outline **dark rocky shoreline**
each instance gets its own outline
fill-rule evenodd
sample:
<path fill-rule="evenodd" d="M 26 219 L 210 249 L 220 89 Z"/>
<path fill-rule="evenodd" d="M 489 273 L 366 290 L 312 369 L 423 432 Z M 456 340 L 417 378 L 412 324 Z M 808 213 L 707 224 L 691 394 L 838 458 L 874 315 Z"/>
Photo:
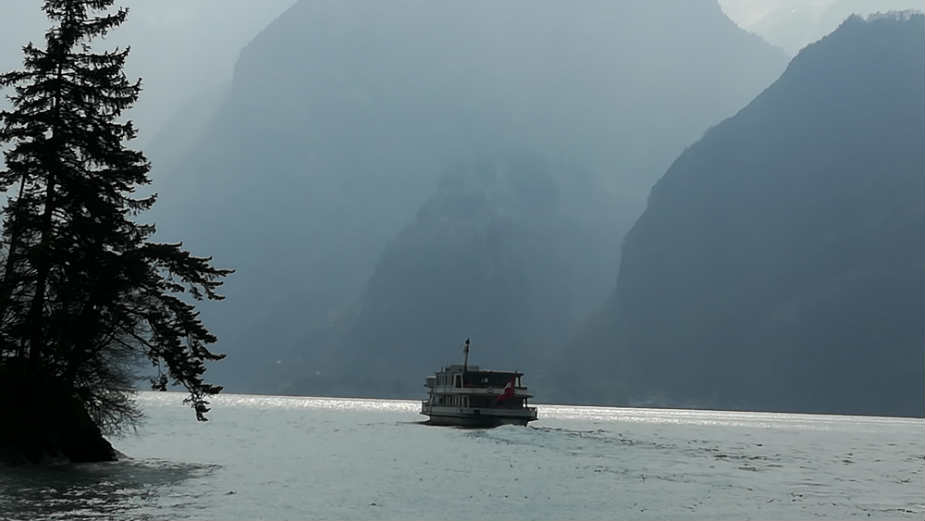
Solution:
<path fill-rule="evenodd" d="M 89 416 L 80 400 L 66 389 L 47 378 L 38 377 L 31 371 L 0 366 L 0 457 L 0 463 L 10 465 L 115 461 L 118 454 Z"/>

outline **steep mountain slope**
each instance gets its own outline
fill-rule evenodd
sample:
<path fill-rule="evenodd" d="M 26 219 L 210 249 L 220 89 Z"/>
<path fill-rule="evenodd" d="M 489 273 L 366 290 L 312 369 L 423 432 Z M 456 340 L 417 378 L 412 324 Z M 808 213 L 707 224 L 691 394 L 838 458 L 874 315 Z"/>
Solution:
<path fill-rule="evenodd" d="M 608 306 L 581 337 L 578 359 L 587 357 L 597 388 L 574 385 L 564 391 L 576 399 L 607 394 L 612 401 L 663 405 L 922 416 L 925 313 L 925 87 L 923 15 L 848 19 L 836 32 L 800 52 L 780 79 L 738 114 L 714 128 L 680 156 L 653 189 L 646 210 L 626 238 L 617 289 Z"/>
<path fill-rule="evenodd" d="M 605 299 L 610 286 L 602 286 L 617 261 L 619 246 L 612 228 L 626 225 L 630 218 L 608 199 L 595 197 L 593 177 L 575 166 L 550 164 L 527 153 L 510 153 L 454 165 L 443 175 L 436 193 L 420 208 L 415 219 L 389 243 L 359 301 L 323 345 L 312 351 L 288 392 L 303 394 L 329 393 L 386 396 L 413 396 L 420 389 L 421 375 L 460 358 L 458 346 L 466 336 L 474 339 L 471 361 L 497 367 L 518 368 L 534 375 L 543 370 L 550 352 L 567 341 L 570 329 Z"/>
<path fill-rule="evenodd" d="M 514 150 L 539 151 L 543 157 L 590 172 L 595 193 L 609 198 L 629 215 L 637 215 L 654 176 L 710 124 L 734 112 L 777 76 L 785 64 L 784 54 L 733 25 L 713 0 L 586 2 L 574 7 L 547 1 L 437 3 L 418 0 L 338 2 L 302 0 L 267 28 L 241 54 L 229 98 L 203 136 L 158 189 L 162 195 L 158 218 L 163 239 L 183 238 L 189 246 L 239 270 L 227 286 L 228 301 L 205 311 L 231 357 L 215 369 L 232 390 L 273 390 L 280 377 L 268 369 L 254 369 L 259 361 L 284 366 L 291 348 L 310 351 L 316 348 L 308 338 L 326 338 L 325 329 L 342 322 L 346 308 L 360 296 L 386 246 L 436 191 L 439 175 L 451 165 Z M 610 286 L 617 275 L 612 269 L 598 285 Z M 626 228 L 614 227 L 615 242 Z M 251 377 L 262 372 L 265 382 Z"/>

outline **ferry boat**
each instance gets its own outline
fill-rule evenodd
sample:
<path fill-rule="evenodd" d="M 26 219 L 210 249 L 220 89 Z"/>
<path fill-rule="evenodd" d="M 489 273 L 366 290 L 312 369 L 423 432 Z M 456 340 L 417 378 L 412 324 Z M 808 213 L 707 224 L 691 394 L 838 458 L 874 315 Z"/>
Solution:
<path fill-rule="evenodd" d="M 507 424 L 525 425 L 529 422 L 537 419 L 537 408 L 528 406 L 528 400 L 531 396 L 522 382 L 523 373 L 515 372 L 481 370 L 476 366 L 468 366 L 469 338 L 464 345 L 465 358 L 462 365 L 452 365 L 445 367 L 434 375 L 427 377 L 425 385 L 428 390 L 428 398 L 422 401 L 421 414 L 430 417 L 429 424 L 477 427 L 490 427 Z"/>

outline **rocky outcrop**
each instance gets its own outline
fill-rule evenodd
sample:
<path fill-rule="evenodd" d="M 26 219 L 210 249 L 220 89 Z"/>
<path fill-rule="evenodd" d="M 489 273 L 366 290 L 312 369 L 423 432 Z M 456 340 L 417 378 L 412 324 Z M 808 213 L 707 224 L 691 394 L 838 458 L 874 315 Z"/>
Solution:
<path fill-rule="evenodd" d="M 81 402 L 53 379 L 39 376 L 29 369 L 10 363 L 0 366 L 0 444 L 0 463 L 15 465 L 49 463 L 114 461 L 117 457 L 117 453 L 106 439 L 87 413 Z"/>

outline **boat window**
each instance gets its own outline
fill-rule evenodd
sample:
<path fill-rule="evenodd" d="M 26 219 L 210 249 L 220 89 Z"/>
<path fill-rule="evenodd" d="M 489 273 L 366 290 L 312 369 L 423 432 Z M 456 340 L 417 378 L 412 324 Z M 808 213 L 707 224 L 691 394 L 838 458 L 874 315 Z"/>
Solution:
<path fill-rule="evenodd" d="M 461 386 L 461 375 L 458 375 L 458 373 L 455 377 L 455 387 L 460 388 Z"/>

